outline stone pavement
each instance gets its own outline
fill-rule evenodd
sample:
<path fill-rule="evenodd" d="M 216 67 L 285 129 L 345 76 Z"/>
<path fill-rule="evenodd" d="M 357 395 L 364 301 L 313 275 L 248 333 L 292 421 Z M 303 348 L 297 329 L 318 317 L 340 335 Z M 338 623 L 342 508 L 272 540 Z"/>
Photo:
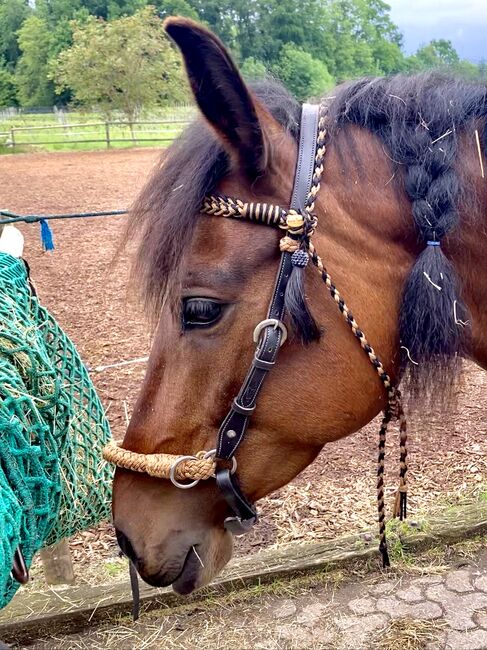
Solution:
<path fill-rule="evenodd" d="M 441 548 L 441 554 L 414 558 L 414 565 L 397 563 L 389 572 L 374 571 L 375 558 L 366 566 L 362 563 L 347 565 L 341 570 L 278 582 L 268 587 L 254 587 L 221 595 L 181 607 L 144 612 L 135 624 L 127 618 L 108 621 L 77 634 L 60 634 L 35 641 L 28 650 L 187 650 L 206 648 L 230 650 L 487 650 L 487 558 L 486 541 L 478 539 L 468 552 L 462 553 L 452 547 Z"/>
<path fill-rule="evenodd" d="M 393 621 L 407 621 L 407 627 L 421 626 L 421 622 L 431 622 L 431 634 L 437 640 L 426 640 L 418 645 L 404 645 L 398 638 L 397 650 L 407 647 L 429 650 L 487 650 L 487 568 L 485 560 L 475 565 L 450 570 L 444 574 L 394 580 L 388 579 L 367 585 L 350 584 L 335 591 L 331 603 L 323 598 L 300 607 L 299 599 L 286 599 L 275 604 L 272 614 L 275 619 L 280 621 L 280 636 L 283 641 L 287 640 L 290 647 L 319 647 L 340 650 L 367 650 L 378 647 L 395 648 L 394 641 L 389 645 L 382 645 L 381 635 L 387 631 Z"/>

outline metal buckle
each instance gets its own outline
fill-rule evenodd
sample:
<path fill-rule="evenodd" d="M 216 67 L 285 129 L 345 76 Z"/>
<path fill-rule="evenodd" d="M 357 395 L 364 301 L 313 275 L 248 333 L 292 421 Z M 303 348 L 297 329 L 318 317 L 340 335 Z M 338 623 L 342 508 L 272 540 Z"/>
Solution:
<path fill-rule="evenodd" d="M 243 535 L 249 531 L 253 527 L 257 521 L 257 516 L 250 519 L 246 519 L 244 520 L 236 516 L 231 517 L 227 517 L 224 521 L 224 528 L 234 535 L 237 536 Z"/>
<path fill-rule="evenodd" d="M 275 329 L 280 328 L 282 335 L 280 342 L 281 347 L 287 339 L 288 335 L 287 329 L 285 325 L 282 321 L 273 318 L 269 318 L 262 321 L 255 327 L 253 334 L 253 341 L 257 344 L 259 340 L 262 330 L 273 325 Z"/>

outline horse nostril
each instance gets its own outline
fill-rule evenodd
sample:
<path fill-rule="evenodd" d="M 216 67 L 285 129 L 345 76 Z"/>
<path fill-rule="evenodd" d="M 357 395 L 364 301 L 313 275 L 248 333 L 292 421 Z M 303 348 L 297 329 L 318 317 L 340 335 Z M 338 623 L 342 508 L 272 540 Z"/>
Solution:
<path fill-rule="evenodd" d="M 120 548 L 125 556 L 131 560 L 135 562 L 137 558 L 136 554 L 132 545 L 130 541 L 126 535 L 122 531 L 115 529 L 117 540 Z"/>

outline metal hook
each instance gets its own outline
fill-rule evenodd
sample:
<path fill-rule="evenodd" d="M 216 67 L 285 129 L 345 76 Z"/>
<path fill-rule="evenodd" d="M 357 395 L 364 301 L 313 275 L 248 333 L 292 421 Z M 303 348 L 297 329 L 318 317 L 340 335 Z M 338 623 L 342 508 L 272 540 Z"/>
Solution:
<path fill-rule="evenodd" d="M 26 566 L 25 560 L 22 553 L 20 546 L 18 546 L 14 554 L 13 563 L 11 573 L 11 577 L 19 583 L 23 585 L 29 581 L 29 572 Z"/>

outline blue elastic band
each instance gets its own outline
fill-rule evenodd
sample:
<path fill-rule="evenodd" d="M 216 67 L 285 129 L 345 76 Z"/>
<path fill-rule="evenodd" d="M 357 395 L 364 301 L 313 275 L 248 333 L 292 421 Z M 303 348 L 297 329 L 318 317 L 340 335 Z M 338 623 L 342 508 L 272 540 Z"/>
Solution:
<path fill-rule="evenodd" d="M 438 241 L 427 241 L 427 246 L 440 246 L 440 242 Z"/>

